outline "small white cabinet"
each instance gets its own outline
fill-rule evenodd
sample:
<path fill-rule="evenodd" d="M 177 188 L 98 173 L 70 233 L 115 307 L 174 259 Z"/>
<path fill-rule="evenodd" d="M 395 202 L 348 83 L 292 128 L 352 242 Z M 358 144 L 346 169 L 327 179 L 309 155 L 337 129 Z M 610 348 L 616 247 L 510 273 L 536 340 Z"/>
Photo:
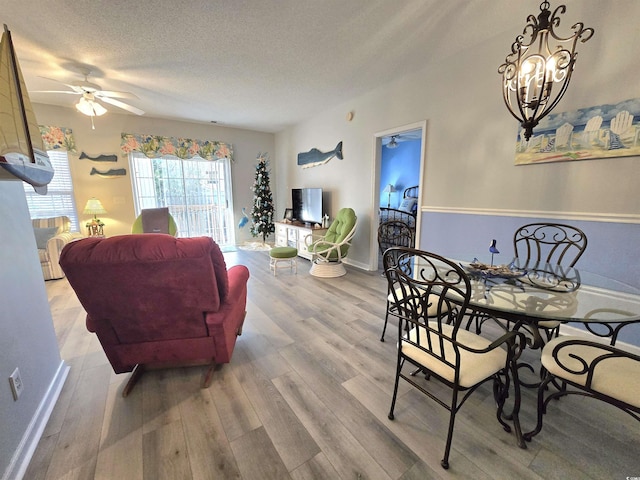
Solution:
<path fill-rule="evenodd" d="M 289 246 L 297 248 L 299 256 L 311 260 L 313 255 L 308 252 L 306 245 L 305 238 L 312 233 L 315 236 L 323 236 L 326 232 L 328 228 L 314 228 L 310 226 L 306 226 L 299 224 L 291 224 L 276 222 L 275 225 L 276 246 Z"/>

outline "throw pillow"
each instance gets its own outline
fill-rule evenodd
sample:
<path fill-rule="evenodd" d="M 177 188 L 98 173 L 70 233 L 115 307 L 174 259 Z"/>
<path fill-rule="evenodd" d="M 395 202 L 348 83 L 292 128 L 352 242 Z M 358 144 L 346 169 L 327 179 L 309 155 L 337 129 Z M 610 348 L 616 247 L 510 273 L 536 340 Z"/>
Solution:
<path fill-rule="evenodd" d="M 402 202 L 398 209 L 409 213 L 413 213 L 412 212 L 416 203 L 416 199 L 411 197 L 406 197 Z"/>
<path fill-rule="evenodd" d="M 34 227 L 34 231 L 37 247 L 39 249 L 45 249 L 48 241 L 50 239 L 56 235 L 59 227 L 54 227 L 40 228 Z"/>

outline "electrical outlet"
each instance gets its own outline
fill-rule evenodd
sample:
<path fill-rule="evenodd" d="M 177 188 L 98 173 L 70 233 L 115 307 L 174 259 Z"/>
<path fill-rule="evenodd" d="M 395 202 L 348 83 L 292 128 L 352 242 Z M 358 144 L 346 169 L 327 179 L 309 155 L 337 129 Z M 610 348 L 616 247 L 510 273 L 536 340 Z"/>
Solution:
<path fill-rule="evenodd" d="M 20 374 L 19 369 L 16 367 L 12 374 L 9 377 L 9 381 L 14 399 L 14 401 L 17 401 L 22 392 L 24 387 Z"/>

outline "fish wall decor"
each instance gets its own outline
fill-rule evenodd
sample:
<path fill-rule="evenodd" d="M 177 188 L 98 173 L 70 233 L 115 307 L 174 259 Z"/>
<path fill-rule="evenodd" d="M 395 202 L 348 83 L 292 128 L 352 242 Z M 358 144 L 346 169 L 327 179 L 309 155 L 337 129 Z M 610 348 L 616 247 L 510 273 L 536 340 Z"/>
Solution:
<path fill-rule="evenodd" d="M 90 172 L 90 175 L 95 175 L 99 176 L 103 178 L 115 178 L 121 176 L 126 176 L 126 168 L 116 169 L 110 169 L 107 171 L 100 171 L 93 167 Z"/>
<path fill-rule="evenodd" d="M 103 162 L 117 162 L 117 155 L 107 155 L 103 154 L 96 156 L 93 157 L 88 155 L 84 152 L 81 152 L 79 159 L 86 159 L 94 161 Z"/>
<path fill-rule="evenodd" d="M 315 148 L 311 149 L 310 151 L 298 154 L 297 164 L 304 168 L 308 168 L 324 164 L 326 163 L 335 156 L 337 158 L 341 160 L 343 159 L 342 148 L 342 141 L 340 141 L 334 150 L 327 152 L 322 152 Z"/>

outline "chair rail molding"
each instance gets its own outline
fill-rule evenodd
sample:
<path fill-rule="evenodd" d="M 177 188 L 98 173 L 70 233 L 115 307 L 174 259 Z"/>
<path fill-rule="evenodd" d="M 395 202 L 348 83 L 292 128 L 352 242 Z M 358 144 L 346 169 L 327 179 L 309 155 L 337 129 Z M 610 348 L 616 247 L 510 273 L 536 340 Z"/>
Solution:
<path fill-rule="evenodd" d="M 532 210 L 489 209 L 481 208 L 448 207 L 434 206 L 424 206 L 419 210 L 423 213 L 439 213 L 494 216 L 502 216 L 532 218 L 542 218 L 583 221 L 589 221 L 611 223 L 617 223 L 640 224 L 640 214 L 599 213 L 587 212 L 540 211 Z"/>

